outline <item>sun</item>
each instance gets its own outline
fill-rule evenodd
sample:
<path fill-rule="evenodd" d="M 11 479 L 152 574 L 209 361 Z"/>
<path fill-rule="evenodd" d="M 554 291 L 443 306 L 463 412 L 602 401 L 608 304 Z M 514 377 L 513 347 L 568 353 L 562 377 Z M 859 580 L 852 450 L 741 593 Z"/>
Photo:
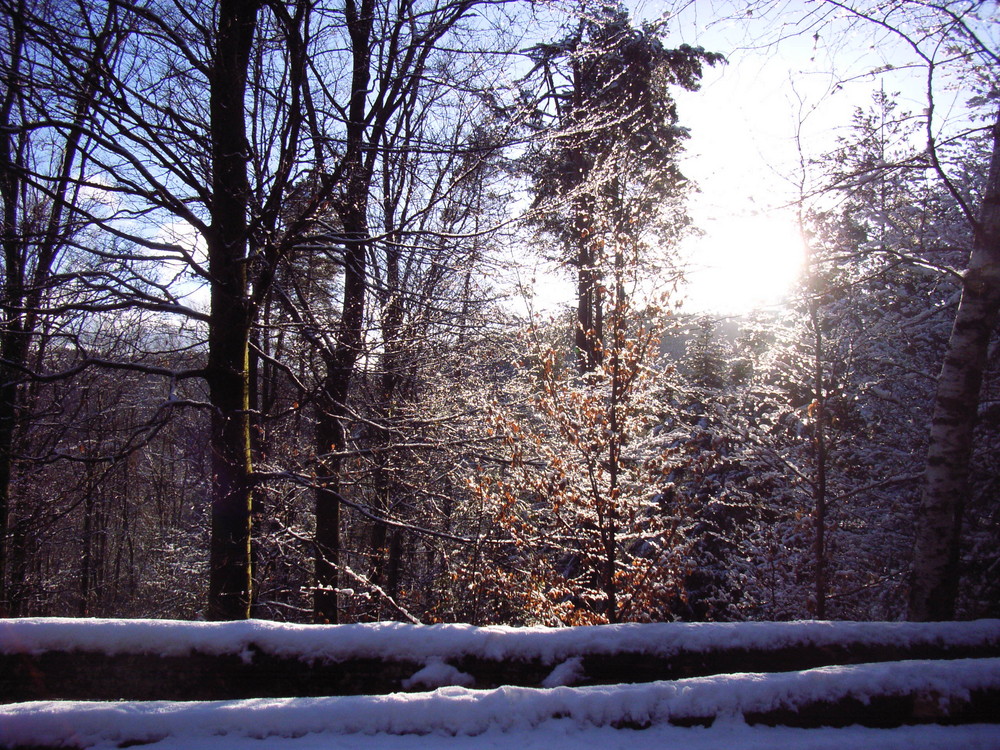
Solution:
<path fill-rule="evenodd" d="M 693 238 L 684 245 L 684 253 L 687 266 L 684 308 L 690 311 L 729 315 L 739 315 L 780 304 L 789 294 L 802 269 L 804 256 L 804 248 L 801 235 L 794 221 L 781 215 L 760 214 L 751 216 L 741 216 L 707 222 L 702 236 Z"/>

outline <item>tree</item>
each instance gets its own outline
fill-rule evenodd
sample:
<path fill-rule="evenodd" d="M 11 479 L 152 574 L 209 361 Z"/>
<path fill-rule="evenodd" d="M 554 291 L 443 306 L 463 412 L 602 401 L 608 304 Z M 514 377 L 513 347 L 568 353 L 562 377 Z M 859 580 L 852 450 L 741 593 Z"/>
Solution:
<path fill-rule="evenodd" d="M 872 108 L 856 112 L 852 133 L 831 156 L 832 182 L 842 201 L 837 210 L 823 213 L 815 221 L 818 241 L 832 245 L 832 261 L 850 269 L 841 285 L 849 294 L 848 306 L 834 309 L 837 330 L 849 326 L 854 362 L 847 391 L 857 393 L 859 407 L 850 421 L 861 428 L 860 437 L 845 445 L 859 466 L 878 464 L 880 473 L 852 470 L 854 484 L 866 489 L 850 493 L 858 518 L 878 518 L 860 544 L 870 562 L 855 564 L 855 569 L 887 570 L 889 581 L 898 577 L 891 571 L 910 556 L 918 477 L 928 438 L 924 428 L 930 417 L 933 389 L 930 377 L 918 375 L 935 370 L 948 340 L 947 317 L 953 313 L 959 290 L 957 269 L 963 266 L 970 237 L 962 209 L 936 175 L 926 150 L 920 149 L 919 122 L 883 91 L 874 95 Z M 969 168 L 983 160 L 972 150 L 959 157 Z M 882 501 L 892 509 L 891 517 L 875 503 L 888 488 L 893 492 Z M 942 147 L 935 156 L 941 164 L 953 157 Z M 975 189 L 971 179 L 966 188 Z"/>
<path fill-rule="evenodd" d="M 440 489 L 416 467 L 441 465 L 432 453 L 454 455 L 459 462 L 465 446 L 461 440 L 440 444 L 455 433 L 445 426 L 457 419 L 429 397 L 436 368 L 460 354 L 466 340 L 483 335 L 490 328 L 485 316 L 495 312 L 486 278 L 494 261 L 485 241 L 498 242 L 507 202 L 492 192 L 493 183 L 503 175 L 497 163 L 508 138 L 502 127 L 461 95 L 453 106 L 459 110 L 449 131 L 434 125 L 432 100 L 401 122 L 407 133 L 395 135 L 391 142 L 420 143 L 442 142 L 442 153 L 430 159 L 419 149 L 387 150 L 382 166 L 381 205 L 382 240 L 376 242 L 374 298 L 379 312 L 376 327 L 382 348 L 373 396 L 366 411 L 371 427 L 369 443 L 375 450 L 370 466 L 375 515 L 380 519 L 419 518 L 425 526 L 439 520 L 419 507 L 432 504 Z M 368 581 L 391 602 L 397 599 L 402 588 L 404 539 L 412 532 L 377 520 L 372 529 Z M 483 84 L 479 74 L 461 86 L 464 90 Z"/>
<path fill-rule="evenodd" d="M 77 208 L 80 217 L 101 240 L 89 242 L 86 250 L 101 261 L 70 276 L 90 298 L 84 305 L 93 313 L 135 308 L 205 324 L 205 362 L 179 369 L 146 362 L 108 362 L 86 354 L 78 367 L 129 367 L 162 380 L 169 409 L 176 405 L 171 391 L 181 379 L 205 378 L 213 421 L 212 548 L 208 616 L 215 618 L 247 617 L 250 600 L 250 502 L 252 486 L 249 455 L 248 336 L 260 298 L 267 291 L 276 261 L 289 247 L 274 231 L 285 187 L 301 162 L 302 95 L 305 66 L 303 34 L 309 3 L 271 4 L 266 26 L 258 23 L 262 4 L 221 1 L 215 9 L 199 4 L 152 5 L 80 3 L 81 28 L 96 36 L 91 20 L 105 12 L 114 29 L 128 29 L 94 64 L 100 76 L 82 77 L 94 88 L 84 100 L 90 112 L 87 123 L 56 115 L 57 126 L 87 138 L 86 171 L 70 175 L 70 191 L 100 190 L 113 205 L 105 211 L 93 206 Z M 42 18 L 35 18 L 45 51 L 55 59 L 75 59 L 75 39 Z M 267 127 L 248 129 L 247 90 L 270 85 L 279 105 L 271 109 Z M 209 287 L 211 300 L 207 314 L 188 303 L 192 287 L 183 270 Z M 250 80 L 251 59 L 267 58 L 264 76 Z M 191 235 L 202 238 L 205 256 Z"/>
<path fill-rule="evenodd" d="M 683 511 L 656 505 L 659 458 L 641 446 L 650 427 L 655 324 L 644 319 L 657 313 L 637 309 L 636 296 L 655 242 L 669 248 L 686 225 L 679 201 L 684 182 L 675 163 L 682 137 L 669 85 L 695 89 L 704 63 L 715 64 L 722 57 L 693 48 L 665 49 L 660 25 L 635 29 L 621 6 L 583 5 L 577 25 L 563 41 L 535 46 L 530 52 L 534 66 L 526 81 L 537 81 L 532 113 L 536 125 L 549 127 L 523 162 L 531 172 L 535 200 L 530 221 L 555 242 L 559 259 L 577 269 L 577 301 L 574 330 L 577 377 L 571 376 L 556 348 L 539 347 L 531 371 L 539 387 L 531 402 L 539 415 L 498 421 L 497 427 L 509 449 L 510 476 L 478 482 L 478 491 L 491 502 L 530 563 L 515 554 L 514 565 L 559 582 L 533 615 L 546 621 L 593 622 L 664 616 L 655 603 L 676 583 Z"/>
<path fill-rule="evenodd" d="M 252 496 L 251 478 L 248 353 L 251 318 L 247 264 L 249 244 L 248 211 L 251 199 L 246 155 L 247 137 L 245 102 L 250 54 L 257 26 L 258 2 L 220 0 L 214 54 L 210 76 L 210 123 L 212 178 L 210 205 L 211 222 L 207 234 L 208 272 L 212 280 L 208 332 L 208 356 L 205 373 L 212 405 L 212 468 L 213 482 L 211 559 L 208 615 L 210 619 L 238 619 L 248 617 L 252 590 L 250 545 Z"/>
<path fill-rule="evenodd" d="M 927 160 L 941 184 L 965 215 L 973 240 L 963 281 L 963 291 L 939 379 L 925 467 L 913 559 L 909 616 L 912 620 L 953 618 L 960 575 L 961 520 L 968 493 L 968 475 L 986 354 L 997 317 L 997 283 L 991 269 L 996 262 L 993 167 L 979 201 L 957 177 L 960 172 L 948 166 L 945 156 L 948 147 L 974 136 L 978 129 L 968 125 L 980 112 L 984 121 L 995 122 L 998 60 L 991 20 L 979 18 L 980 2 L 940 4 L 906 0 L 878 3 L 826 0 L 821 12 L 800 17 L 796 23 L 819 40 L 822 33 L 835 35 L 841 31 L 835 24 L 845 20 L 850 30 L 868 33 L 875 41 L 872 48 L 892 50 L 884 65 L 871 70 L 872 75 L 887 75 L 899 70 L 917 70 L 922 78 L 926 101 L 922 119 Z M 941 93 L 954 86 L 973 95 L 966 108 L 951 109 L 959 118 L 943 116 L 946 109 L 938 106 Z M 910 56 L 903 64 L 901 51 Z"/>
<path fill-rule="evenodd" d="M 0 274 L 0 500 L 0 616 L 12 608 L 7 588 L 12 475 L 23 383 L 29 357 L 44 316 L 43 304 L 52 295 L 56 275 L 84 225 L 83 211 L 92 210 L 95 199 L 86 191 L 88 132 L 95 118 L 94 99 L 101 87 L 107 65 L 124 33 L 111 6 L 84 18 L 69 8 L 55 8 L 25 0 L 3 3 L 0 111 L 0 201 L 2 205 L 2 270 Z M 60 54 L 48 48 L 52 39 L 63 35 L 74 43 Z"/>
<path fill-rule="evenodd" d="M 423 292 L 432 296 L 451 283 L 449 263 L 463 263 L 449 248 L 458 238 L 443 241 L 439 233 L 468 227 L 445 216 L 442 207 L 455 199 L 451 196 L 499 147 L 487 141 L 476 143 L 470 122 L 481 105 L 470 95 L 456 115 L 456 91 L 480 91 L 481 57 L 469 52 L 469 73 L 450 72 L 458 53 L 444 42 L 465 30 L 474 8 L 491 6 L 478 0 L 451 2 L 406 2 L 393 6 L 366 0 L 345 5 L 344 25 L 325 28 L 326 34 L 347 36 L 343 44 L 330 43 L 330 53 L 320 66 L 334 71 L 345 62 L 350 76 L 327 88 L 328 98 L 318 102 L 313 137 L 323 155 L 324 167 L 312 175 L 313 185 L 304 189 L 307 195 L 326 195 L 323 207 L 298 229 L 315 253 L 327 253 L 339 267 L 335 321 L 323 320 L 304 295 L 283 294 L 287 309 L 320 361 L 323 374 L 314 394 L 315 420 L 315 619 L 335 623 L 340 616 L 339 579 L 345 486 L 345 462 L 351 455 L 348 427 L 354 416 L 351 400 L 359 364 L 370 347 L 380 347 L 379 356 L 386 365 L 380 384 L 388 402 L 396 397 L 400 336 L 406 336 L 403 304 L 408 297 L 419 303 L 421 291 L 404 286 L 405 263 L 415 271 L 411 283 L 424 282 Z M 454 130 L 434 122 L 436 115 L 456 119 Z M 373 316 L 372 302 L 385 304 Z M 421 303 L 432 307 L 433 297 Z M 370 415 L 378 425 L 382 416 Z M 431 189 L 420 186 L 426 178 Z"/>
<path fill-rule="evenodd" d="M 506 615 L 524 622 L 568 625 L 664 619 L 671 615 L 669 604 L 677 595 L 685 546 L 686 510 L 659 486 L 671 460 L 667 450 L 650 434 L 655 422 L 658 373 L 654 365 L 657 317 L 634 314 L 625 299 L 611 295 L 607 321 L 609 337 L 605 350 L 605 364 L 583 378 L 561 348 L 535 341 L 533 356 L 524 359 L 516 402 L 494 405 L 491 432 L 500 439 L 503 461 L 494 467 L 477 466 L 473 487 L 507 534 L 491 554 L 496 571 L 487 585 L 513 609 Z M 508 401 L 515 394 L 513 382 L 505 388 Z"/>
<path fill-rule="evenodd" d="M 925 475 L 925 482 L 918 518 L 909 613 L 910 620 L 940 620 L 953 618 L 958 589 L 961 527 L 968 488 L 974 430 L 978 417 L 980 392 L 990 342 L 1000 311 L 1000 116 L 999 112 L 993 128 L 994 144 L 987 181 L 978 218 L 973 221 L 973 247 L 963 279 L 963 290 L 938 383 Z"/>
<path fill-rule="evenodd" d="M 677 126 L 678 116 L 669 85 L 696 91 L 704 64 L 723 62 L 723 56 L 685 45 L 668 50 L 663 43 L 664 24 L 633 27 L 624 7 L 604 3 L 583 4 L 575 27 L 565 39 L 530 49 L 534 67 L 526 80 L 538 79 L 534 119 L 548 129 L 525 161 L 532 178 L 538 227 L 556 240 L 559 260 L 577 269 L 577 314 L 575 338 L 580 372 L 592 372 L 602 361 L 605 299 L 608 293 L 604 278 L 611 264 L 621 263 L 612 253 L 622 251 L 621 235 L 647 238 L 654 235 L 668 248 L 680 237 L 687 222 L 677 202 L 686 184 L 675 162 L 685 133 Z"/>
<path fill-rule="evenodd" d="M 886 31 L 910 50 L 926 75 L 927 105 L 925 123 L 928 156 L 939 178 L 963 210 L 972 229 L 973 241 L 963 281 L 963 291 L 939 377 L 917 524 L 909 612 L 910 620 L 953 619 L 958 588 L 962 515 L 968 492 L 968 473 L 987 351 L 1000 309 L 1000 195 L 1000 113 L 994 113 L 994 148 L 978 214 L 966 195 L 955 185 L 945 168 L 938 139 L 935 100 L 940 71 L 955 60 L 968 73 L 990 105 L 998 92 L 996 74 L 1000 56 L 977 26 L 973 3 L 944 7 L 931 4 L 899 2 L 877 15 L 865 8 L 847 7 L 849 13 Z"/>

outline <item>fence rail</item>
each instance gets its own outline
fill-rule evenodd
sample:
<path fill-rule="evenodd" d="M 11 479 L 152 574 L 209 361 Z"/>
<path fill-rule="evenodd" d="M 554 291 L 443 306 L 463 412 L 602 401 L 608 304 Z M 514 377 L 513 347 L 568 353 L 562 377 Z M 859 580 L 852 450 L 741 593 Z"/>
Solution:
<path fill-rule="evenodd" d="M 508 727 L 525 705 L 534 705 L 528 725 L 571 716 L 586 724 L 643 730 L 652 726 L 709 727 L 722 715 L 740 714 L 748 725 L 809 728 L 859 726 L 887 728 L 934 724 L 950 726 L 1000 724 L 1000 621 L 922 625 L 895 623 L 758 623 L 735 625 L 636 625 L 549 631 L 442 626 L 335 626 L 315 629 L 258 623 L 207 624 L 46 621 L 0 621 L 0 703 L 0 747 L 74 747 L 72 737 L 30 743 L 31 711 L 49 711 L 52 705 L 29 701 L 137 701 L 133 713 L 143 711 L 144 701 L 227 701 L 261 698 L 324 697 L 325 731 L 355 725 L 363 714 L 369 723 L 351 732 L 381 732 L 378 713 L 406 704 L 413 725 L 393 721 L 394 733 L 473 732 L 460 717 L 477 705 L 469 721 Z M 147 740 L 131 723 L 116 735 L 126 742 Z M 20 722 L 23 732 L 4 740 L 4 717 Z M 471 690 L 429 692 L 451 684 Z M 174 708 L 181 727 L 185 707 Z M 250 700 L 247 712 L 266 706 Z M 121 703 L 107 703 L 110 717 Z M 230 702 L 225 721 L 235 721 Z M 91 704 L 84 713 L 96 722 Z M 412 710 L 426 700 L 426 712 Z"/>

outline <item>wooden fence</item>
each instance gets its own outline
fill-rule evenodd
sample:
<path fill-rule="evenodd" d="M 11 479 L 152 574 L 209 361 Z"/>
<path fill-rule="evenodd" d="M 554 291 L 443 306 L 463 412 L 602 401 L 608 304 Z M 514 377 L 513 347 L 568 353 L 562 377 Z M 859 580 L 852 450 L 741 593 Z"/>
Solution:
<path fill-rule="evenodd" d="M 98 647 L 96 634 L 75 645 L 71 636 L 34 639 L 31 628 L 52 630 L 43 619 L 26 622 L 0 621 L 0 703 L 13 704 L 28 701 L 203 701 L 274 697 L 353 696 L 426 691 L 450 682 L 481 691 L 509 685 L 532 689 L 563 685 L 578 688 L 603 685 L 634 686 L 715 675 L 793 675 L 803 687 L 874 669 L 866 665 L 892 666 L 878 674 L 908 673 L 906 680 L 883 680 L 858 692 L 848 679 L 845 689 L 823 690 L 755 709 L 750 702 L 742 710 L 746 723 L 794 727 L 848 726 L 893 727 L 916 724 L 1000 724 L 1000 620 L 919 626 L 904 624 L 831 624 L 828 634 L 819 623 L 713 626 L 657 625 L 585 630 L 596 637 L 569 637 L 535 631 L 458 629 L 454 649 L 442 648 L 450 631 L 404 626 L 386 629 L 346 626 L 317 629 L 300 653 L 291 645 L 275 646 L 273 625 L 257 639 L 252 628 L 232 632 L 240 636 L 230 651 L 219 647 L 221 630 L 206 645 L 194 640 L 188 647 L 176 643 L 177 623 L 171 631 L 170 648 L 157 648 L 155 626 L 146 645 L 121 646 L 113 642 L 117 631 L 109 625 L 110 647 Z M 670 709 L 668 722 L 678 726 L 711 725 L 716 717 L 702 706 Z M 354 644 L 343 649 L 316 648 L 316 638 L 338 640 L 340 636 Z M 610 719 L 615 727 L 643 728 L 652 720 Z M 424 631 L 436 635 L 430 646 L 419 636 Z M 194 630 L 227 625 L 195 624 Z M 403 645 L 392 648 L 394 633 Z M 375 643 L 364 646 L 366 632 Z M 844 669 L 812 671 L 837 665 Z"/>

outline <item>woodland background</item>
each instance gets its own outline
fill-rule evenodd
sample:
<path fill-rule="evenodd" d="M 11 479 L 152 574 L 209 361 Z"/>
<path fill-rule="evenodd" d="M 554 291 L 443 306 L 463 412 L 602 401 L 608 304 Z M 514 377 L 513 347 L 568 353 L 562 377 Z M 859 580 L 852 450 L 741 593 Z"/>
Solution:
<path fill-rule="evenodd" d="M 903 43 L 927 89 L 926 107 L 911 112 L 890 91 L 862 104 L 828 154 L 800 161 L 798 214 L 807 254 L 802 280 L 785 306 L 735 320 L 686 313 L 675 304 L 684 272 L 676 247 L 695 228 L 684 210 L 691 186 L 677 164 L 687 133 L 673 93 L 696 88 L 705 68 L 727 64 L 718 51 L 671 44 L 671 20 L 637 25 L 615 4 L 470 0 L 71 0 L 0 0 L 0 204 L 0 614 L 352 622 L 380 619 L 552 625 L 651 620 L 936 619 L 1000 616 L 1000 338 L 1000 159 L 997 155 L 998 32 L 987 2 L 759 3 L 744 14 L 806 34 L 867 27 Z M 521 316 L 509 299 L 511 282 L 541 258 L 573 280 L 575 303 L 555 313 Z M 966 92 L 961 110 L 935 111 L 939 87 Z"/>

